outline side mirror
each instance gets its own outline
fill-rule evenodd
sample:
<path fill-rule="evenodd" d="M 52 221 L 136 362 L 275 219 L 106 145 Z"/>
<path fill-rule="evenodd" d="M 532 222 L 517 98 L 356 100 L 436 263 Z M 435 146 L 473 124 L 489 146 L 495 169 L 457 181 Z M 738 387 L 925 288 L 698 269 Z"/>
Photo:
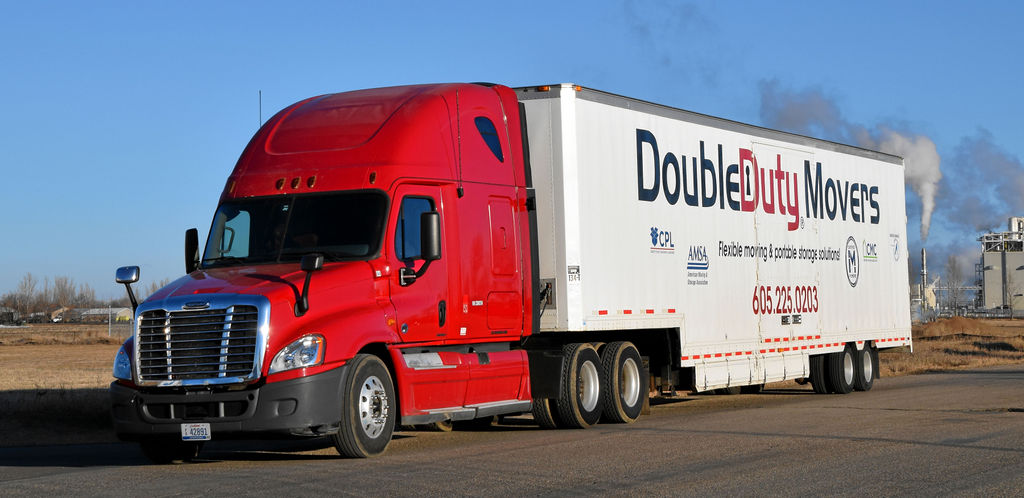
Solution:
<path fill-rule="evenodd" d="M 140 268 L 137 266 L 125 266 L 117 269 L 115 279 L 118 284 L 129 284 L 137 282 L 140 277 Z"/>
<path fill-rule="evenodd" d="M 421 255 L 424 260 L 429 261 L 439 260 L 441 257 L 441 237 L 440 214 L 436 211 L 429 211 L 421 214 Z"/>
<path fill-rule="evenodd" d="M 322 269 L 324 258 L 323 254 L 308 254 L 303 256 L 300 262 L 300 269 L 305 272 L 313 272 Z"/>
<path fill-rule="evenodd" d="M 426 272 L 432 261 L 441 259 L 441 237 L 440 214 L 436 211 L 429 211 L 421 214 L 420 227 L 420 248 L 421 252 L 420 257 L 424 262 L 418 271 L 414 271 L 409 268 L 401 268 L 399 272 L 399 281 L 401 286 L 407 286 L 412 284 Z"/>
<path fill-rule="evenodd" d="M 302 292 L 294 307 L 294 313 L 296 317 L 304 315 L 309 309 L 308 295 L 312 272 L 322 269 L 324 260 L 323 254 L 308 254 L 303 256 L 300 262 L 300 269 L 306 273 Z"/>
<path fill-rule="evenodd" d="M 191 228 L 185 231 L 185 268 L 186 274 L 189 274 L 196 270 L 199 266 L 198 233 L 197 228 Z"/>
<path fill-rule="evenodd" d="M 131 284 L 137 282 L 140 276 L 140 270 L 138 266 L 125 266 L 117 269 L 115 277 L 116 282 L 125 285 L 132 307 L 134 313 L 138 306 L 137 300 L 132 289 Z"/>

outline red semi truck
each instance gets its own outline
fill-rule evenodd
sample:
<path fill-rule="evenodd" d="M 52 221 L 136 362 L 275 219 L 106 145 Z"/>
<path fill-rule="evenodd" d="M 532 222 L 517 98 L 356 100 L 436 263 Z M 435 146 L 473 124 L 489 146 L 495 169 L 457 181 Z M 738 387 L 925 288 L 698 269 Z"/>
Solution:
<path fill-rule="evenodd" d="M 586 427 L 601 421 L 629 423 L 638 418 L 651 392 L 757 389 L 771 381 L 806 378 L 821 393 L 870 389 L 878 373 L 878 348 L 911 345 L 902 158 L 706 116 L 568 84 L 514 89 L 490 84 L 438 84 L 362 90 L 308 98 L 277 113 L 251 139 L 225 184 L 201 258 L 197 230 L 186 231 L 184 276 L 137 304 L 130 285 L 139 279 L 139 267 L 122 267 L 116 273 L 135 305 L 136 329 L 115 357 L 111 399 L 118 437 L 139 442 L 147 456 L 158 462 L 192 458 L 209 439 L 330 436 L 341 455 L 364 458 L 384 452 L 396 427 L 530 412 L 541 427 Z"/>

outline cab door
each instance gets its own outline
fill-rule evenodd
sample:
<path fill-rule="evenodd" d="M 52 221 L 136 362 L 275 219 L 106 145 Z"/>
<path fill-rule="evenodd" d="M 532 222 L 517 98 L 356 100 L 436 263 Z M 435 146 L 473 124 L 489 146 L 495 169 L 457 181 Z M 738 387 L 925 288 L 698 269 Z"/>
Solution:
<path fill-rule="evenodd" d="M 400 334 L 404 342 L 417 342 L 443 340 L 447 335 L 449 305 L 448 301 L 449 285 L 447 243 L 444 234 L 445 216 L 443 212 L 441 192 L 437 186 L 408 185 L 397 188 L 394 200 L 394 207 L 390 216 L 387 247 L 391 284 L 391 297 L 395 310 Z M 420 247 L 421 237 L 421 214 L 436 210 L 440 215 L 442 229 L 440 259 L 427 262 Z M 418 274 L 412 280 L 407 276 L 414 273 Z"/>

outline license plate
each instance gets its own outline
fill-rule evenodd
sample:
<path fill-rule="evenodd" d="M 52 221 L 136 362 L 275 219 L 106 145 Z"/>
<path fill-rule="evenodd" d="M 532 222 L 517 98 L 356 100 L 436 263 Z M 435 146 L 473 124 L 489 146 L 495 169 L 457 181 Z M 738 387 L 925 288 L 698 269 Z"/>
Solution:
<path fill-rule="evenodd" d="M 206 441 L 211 440 L 211 432 L 209 423 L 183 423 L 181 426 L 181 437 L 183 441 Z"/>

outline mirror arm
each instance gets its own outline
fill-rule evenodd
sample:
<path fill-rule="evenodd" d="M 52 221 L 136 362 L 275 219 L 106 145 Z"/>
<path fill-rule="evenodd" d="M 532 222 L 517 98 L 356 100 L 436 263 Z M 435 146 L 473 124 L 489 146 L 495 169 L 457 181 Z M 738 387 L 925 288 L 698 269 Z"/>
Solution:
<path fill-rule="evenodd" d="M 408 286 L 415 282 L 416 280 L 424 275 L 432 260 L 424 260 L 424 262 L 420 269 L 415 271 L 411 269 L 404 267 L 400 269 L 400 286 Z"/>
<path fill-rule="evenodd" d="M 300 264 L 300 268 L 306 273 L 303 286 L 302 293 L 298 298 L 294 306 L 294 313 L 296 317 L 303 316 L 309 309 L 309 290 L 312 273 L 322 268 L 325 257 L 321 254 L 308 254 L 302 257 Z"/>
<path fill-rule="evenodd" d="M 126 288 L 128 296 L 132 305 L 133 317 L 138 307 L 138 303 L 135 295 L 132 288 L 131 283 L 124 283 Z"/>

